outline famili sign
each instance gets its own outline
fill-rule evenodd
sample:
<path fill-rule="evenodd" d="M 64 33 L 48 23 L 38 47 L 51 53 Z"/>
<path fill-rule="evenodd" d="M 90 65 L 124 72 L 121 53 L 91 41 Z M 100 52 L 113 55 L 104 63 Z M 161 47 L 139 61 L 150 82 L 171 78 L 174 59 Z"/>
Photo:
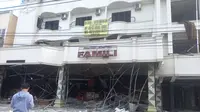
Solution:
<path fill-rule="evenodd" d="M 110 57 L 117 56 L 117 47 L 109 46 L 92 46 L 88 47 L 80 47 L 78 53 L 78 58 L 82 58 L 95 57 Z"/>
<path fill-rule="evenodd" d="M 108 20 L 106 19 L 102 19 L 104 20 L 88 20 L 84 22 L 84 32 L 85 36 L 106 36 L 108 33 Z"/>

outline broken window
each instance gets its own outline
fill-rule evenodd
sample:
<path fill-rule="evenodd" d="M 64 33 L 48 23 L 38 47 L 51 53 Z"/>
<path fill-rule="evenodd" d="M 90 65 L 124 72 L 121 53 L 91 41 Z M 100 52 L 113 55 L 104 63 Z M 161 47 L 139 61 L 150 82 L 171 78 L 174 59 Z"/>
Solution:
<path fill-rule="evenodd" d="M 120 12 L 112 13 L 112 22 L 117 21 L 131 22 L 131 11 L 126 11 L 124 12 Z"/>
<path fill-rule="evenodd" d="M 187 32 L 177 33 L 173 33 L 173 47 L 174 53 L 197 53 L 197 38 L 200 38 L 198 37 L 197 36 L 197 30 L 199 35 L 200 35 L 199 31 L 196 28 L 195 24 L 192 22 L 186 21 L 184 22 L 185 30 Z"/>
<path fill-rule="evenodd" d="M 137 64 L 130 64 L 126 63 L 122 64 L 117 63 L 119 64 L 85 64 L 80 64 L 76 65 L 76 64 L 69 65 L 69 86 L 68 96 L 67 104 L 71 105 L 76 105 L 83 106 L 83 108 L 88 107 L 95 105 L 96 110 L 101 109 L 109 109 L 113 110 L 113 107 L 118 107 L 116 106 L 122 105 L 122 109 L 124 106 L 128 106 L 129 102 L 133 102 L 136 104 L 142 104 L 140 105 L 139 105 L 137 111 L 143 112 L 148 103 L 148 95 L 147 72 L 147 66 L 146 66 L 142 64 L 141 65 Z M 131 84 L 132 86 L 130 90 L 130 78 L 131 74 L 133 76 L 132 79 L 133 80 Z M 131 70 L 132 71 L 133 69 L 134 73 L 132 74 Z M 83 101 L 86 103 L 78 103 L 81 102 Z M 129 93 L 130 91 L 130 95 L 129 97 Z"/>
<path fill-rule="evenodd" d="M 196 39 L 188 39 L 187 34 L 184 32 L 180 32 L 182 33 L 173 33 L 173 53 L 183 54 L 190 53 L 197 53 L 197 48 Z"/>
<path fill-rule="evenodd" d="M 17 92 L 21 90 L 20 88 L 21 84 L 25 82 L 29 83 L 31 87 L 29 92 L 34 96 L 35 100 L 35 104 L 47 105 L 53 101 L 52 99 L 55 99 L 56 97 L 57 83 L 57 79 L 56 81 L 57 75 L 58 67 L 43 65 L 21 65 L 17 66 L 13 65 L 14 66 L 6 66 L 5 69 L 5 73 L 3 77 L 3 82 L 1 88 L 1 98 L 9 102 L 8 98 L 9 99 Z"/>

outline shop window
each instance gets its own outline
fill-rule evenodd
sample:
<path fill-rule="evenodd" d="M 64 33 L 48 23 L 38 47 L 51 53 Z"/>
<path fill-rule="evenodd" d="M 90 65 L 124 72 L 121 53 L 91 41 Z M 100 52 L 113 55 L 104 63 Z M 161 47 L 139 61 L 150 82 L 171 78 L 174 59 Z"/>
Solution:
<path fill-rule="evenodd" d="M 112 22 L 117 21 L 131 22 L 131 11 L 124 11 L 126 12 L 122 12 L 112 13 Z"/>
<path fill-rule="evenodd" d="M 58 30 L 59 26 L 59 20 L 54 20 L 56 21 L 49 21 L 45 22 L 45 29 L 56 30 Z"/>
<path fill-rule="evenodd" d="M 92 16 L 88 16 L 86 17 L 82 17 L 76 18 L 76 26 L 84 26 L 84 22 L 87 20 L 92 20 Z"/>

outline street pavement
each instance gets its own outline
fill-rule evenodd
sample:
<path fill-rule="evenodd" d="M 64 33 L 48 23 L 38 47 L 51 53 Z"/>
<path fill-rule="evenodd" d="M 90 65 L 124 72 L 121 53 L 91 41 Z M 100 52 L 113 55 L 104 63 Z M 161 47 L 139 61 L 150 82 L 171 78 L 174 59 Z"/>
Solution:
<path fill-rule="evenodd" d="M 88 112 L 86 110 L 82 109 L 76 109 L 70 108 L 72 109 L 68 108 L 56 108 L 50 107 L 45 109 L 40 107 L 37 107 L 30 111 L 31 112 Z M 12 111 L 9 104 L 0 104 L 0 112 L 12 112 Z"/>

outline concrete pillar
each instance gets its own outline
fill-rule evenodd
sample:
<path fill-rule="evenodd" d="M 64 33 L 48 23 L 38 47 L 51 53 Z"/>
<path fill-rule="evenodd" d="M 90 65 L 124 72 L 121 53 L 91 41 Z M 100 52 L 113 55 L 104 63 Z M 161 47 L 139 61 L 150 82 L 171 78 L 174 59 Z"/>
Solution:
<path fill-rule="evenodd" d="M 162 110 L 162 97 L 161 94 L 162 96 L 161 91 L 161 87 L 162 79 L 160 78 L 156 78 L 156 106 L 157 112 L 161 112 Z"/>
<path fill-rule="evenodd" d="M 167 17 L 168 29 L 170 29 L 172 24 L 172 18 L 171 5 L 171 0 L 167 0 L 166 2 L 167 12 Z M 169 32 L 168 35 L 168 53 L 171 54 L 173 53 L 173 37 L 172 32 Z"/>
<path fill-rule="evenodd" d="M 0 99 L 1 97 L 1 93 L 3 81 L 3 79 L 6 74 L 6 72 L 5 67 L 1 67 L 0 70 Z"/>
<path fill-rule="evenodd" d="M 105 10 L 105 19 L 107 19 L 107 13 L 108 7 L 106 5 Z"/>
<path fill-rule="evenodd" d="M 155 0 L 155 4 L 156 16 L 156 17 L 155 21 L 156 19 L 155 23 L 156 21 L 156 26 L 159 26 L 161 22 L 161 0 Z"/>
<path fill-rule="evenodd" d="M 72 28 L 71 27 L 70 24 L 71 26 L 71 12 L 68 12 L 68 26 L 69 24 L 68 29 Z"/>
<path fill-rule="evenodd" d="M 155 67 L 154 63 L 149 63 L 148 66 L 148 103 L 149 101 L 148 108 L 148 112 L 156 112 L 156 103 L 155 88 Z"/>
<path fill-rule="evenodd" d="M 66 76 L 64 70 L 65 72 L 65 68 L 66 67 L 63 66 L 59 67 L 58 74 L 58 79 L 57 88 L 56 99 L 54 107 L 55 106 L 56 107 L 60 107 L 64 106 L 65 95 L 66 83 Z"/>
<path fill-rule="evenodd" d="M 172 82 L 170 82 L 170 95 L 169 93 L 170 99 L 170 109 L 171 107 L 170 111 L 174 111 L 174 104 L 175 106 L 174 97 L 174 83 Z"/>

